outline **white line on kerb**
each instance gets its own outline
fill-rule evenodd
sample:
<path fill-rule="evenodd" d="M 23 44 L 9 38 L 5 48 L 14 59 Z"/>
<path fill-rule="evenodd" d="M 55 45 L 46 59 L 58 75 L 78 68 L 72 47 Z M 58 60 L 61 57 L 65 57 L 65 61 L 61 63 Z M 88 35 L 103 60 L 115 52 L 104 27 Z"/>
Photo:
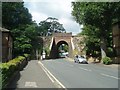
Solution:
<path fill-rule="evenodd" d="M 110 77 L 116 79 L 120 79 L 120 78 L 113 76 L 102 73 L 100 74 L 107 77 Z"/>
<path fill-rule="evenodd" d="M 81 69 L 87 71 L 91 71 L 93 70 L 82 68 L 83 67 L 78 67 Z"/>
<path fill-rule="evenodd" d="M 58 80 L 52 73 L 50 73 L 50 72 L 40 61 L 37 63 L 41 64 L 41 65 L 44 69 L 42 70 L 46 70 L 44 71 L 48 73 L 45 73 L 50 75 L 48 76 L 51 76 L 52 78 L 50 80 L 53 82 L 55 80 L 62 88 L 67 88 L 59 81 Z M 53 78 L 54 78 L 54 80 L 52 79 Z M 50 77 L 49 77 L 49 78 L 50 78 Z"/>

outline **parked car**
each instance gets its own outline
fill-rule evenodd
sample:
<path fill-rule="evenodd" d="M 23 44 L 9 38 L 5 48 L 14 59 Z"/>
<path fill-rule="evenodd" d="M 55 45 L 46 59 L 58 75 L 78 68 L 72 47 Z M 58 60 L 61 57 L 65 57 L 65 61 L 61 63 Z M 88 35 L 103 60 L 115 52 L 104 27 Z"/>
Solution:
<path fill-rule="evenodd" d="M 88 64 L 87 60 L 82 56 L 78 55 L 76 55 L 74 59 L 75 64 L 76 63 L 79 63 Z"/>

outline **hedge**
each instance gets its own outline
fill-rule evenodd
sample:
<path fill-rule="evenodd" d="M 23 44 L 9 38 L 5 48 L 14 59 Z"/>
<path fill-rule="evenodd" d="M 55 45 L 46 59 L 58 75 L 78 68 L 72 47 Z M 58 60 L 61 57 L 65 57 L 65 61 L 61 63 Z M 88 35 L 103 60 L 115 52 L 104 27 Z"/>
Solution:
<path fill-rule="evenodd" d="M 19 56 L 13 59 L 8 62 L 4 63 L 1 63 L 0 66 L 1 74 L 3 75 L 0 76 L 0 80 L 2 77 L 2 88 L 6 87 L 7 84 L 10 78 L 16 71 L 20 69 L 20 65 L 24 63 L 21 63 L 27 59 L 23 56 Z M 27 55 L 26 53 L 26 57 L 29 57 Z"/>

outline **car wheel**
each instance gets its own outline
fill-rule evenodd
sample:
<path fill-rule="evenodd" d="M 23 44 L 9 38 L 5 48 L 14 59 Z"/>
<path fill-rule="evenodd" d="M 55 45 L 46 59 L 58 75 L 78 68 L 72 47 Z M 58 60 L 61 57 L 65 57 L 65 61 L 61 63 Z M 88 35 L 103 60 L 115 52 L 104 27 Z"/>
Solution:
<path fill-rule="evenodd" d="M 88 64 L 88 62 L 86 61 L 81 62 L 84 64 Z"/>

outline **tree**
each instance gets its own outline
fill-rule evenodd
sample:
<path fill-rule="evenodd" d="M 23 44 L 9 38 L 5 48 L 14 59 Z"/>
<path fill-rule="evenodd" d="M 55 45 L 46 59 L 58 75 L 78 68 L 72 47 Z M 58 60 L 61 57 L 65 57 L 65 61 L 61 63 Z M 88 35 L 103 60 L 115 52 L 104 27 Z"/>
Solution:
<path fill-rule="evenodd" d="M 96 34 L 96 33 L 98 31 L 97 28 L 96 28 L 90 25 L 89 26 L 86 26 L 84 27 L 82 32 L 77 35 L 80 36 L 82 35 L 82 36 L 85 36 L 85 40 L 83 41 L 87 45 L 85 46 L 86 54 L 87 56 L 92 56 L 92 57 L 100 57 L 100 39 L 93 34 Z M 93 29 L 96 29 L 96 30 Z M 93 30 L 94 30 L 94 31 Z M 96 32 L 95 31 L 96 31 Z"/>
<path fill-rule="evenodd" d="M 2 21 L 3 27 L 9 29 L 13 37 L 13 53 L 15 58 L 17 56 L 24 53 L 28 53 L 31 54 L 32 50 L 34 50 L 38 49 L 42 47 L 42 42 L 39 42 L 38 39 L 37 35 L 39 34 L 37 33 L 38 25 L 34 22 L 32 21 L 32 17 L 27 8 L 24 7 L 24 3 L 22 2 L 6 2 L 1 5 L 3 5 L 2 9 L 3 13 L 2 14 Z"/>
<path fill-rule="evenodd" d="M 52 33 L 56 32 L 63 33 L 61 32 L 66 32 L 62 25 L 62 23 L 61 25 L 58 21 L 58 19 L 50 17 L 49 17 L 45 20 L 40 22 L 39 25 L 39 31 L 38 31 L 40 36 L 47 36 L 52 35 Z"/>
<path fill-rule="evenodd" d="M 80 24 L 83 24 L 84 26 L 89 28 L 89 26 L 94 27 L 94 29 L 90 29 L 86 32 L 89 32 L 87 33 L 94 32 L 92 36 L 90 38 L 94 36 L 95 36 L 95 37 L 100 39 L 100 45 L 102 56 L 102 58 L 106 56 L 107 45 L 110 34 L 112 32 L 111 28 L 112 30 L 112 24 L 115 22 L 120 20 L 119 14 L 120 15 L 118 12 L 120 12 L 120 3 L 116 2 L 74 2 L 72 3 L 73 9 L 72 14 L 77 22 Z"/>
<path fill-rule="evenodd" d="M 3 2 L 2 5 L 2 26 L 10 30 L 20 27 L 24 26 L 22 25 L 31 24 L 32 22 L 32 17 L 27 8 L 24 7 L 24 3 L 22 2 Z"/>

